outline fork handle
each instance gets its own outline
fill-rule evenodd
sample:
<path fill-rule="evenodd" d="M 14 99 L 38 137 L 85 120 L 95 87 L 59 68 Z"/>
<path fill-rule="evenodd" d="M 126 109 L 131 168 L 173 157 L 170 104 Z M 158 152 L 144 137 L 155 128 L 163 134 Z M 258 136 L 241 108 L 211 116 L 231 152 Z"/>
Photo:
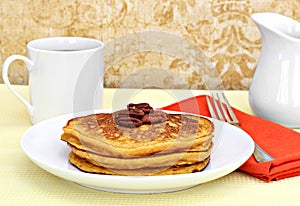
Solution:
<path fill-rule="evenodd" d="M 262 162 L 266 162 L 274 160 L 274 158 L 265 151 L 254 141 L 255 146 L 254 150 L 253 155 L 256 161 L 260 163 Z M 240 125 L 236 124 L 233 124 L 236 126 L 242 129 Z"/>
<path fill-rule="evenodd" d="M 254 152 L 253 154 L 257 162 L 267 162 L 273 160 L 274 158 L 263 150 L 262 149 L 260 146 L 255 143 L 255 147 Z"/>
<path fill-rule="evenodd" d="M 255 146 L 254 150 L 253 155 L 256 161 L 260 163 L 262 162 L 266 162 L 274 160 L 274 158 L 265 151 L 254 141 Z M 233 124 L 236 126 L 242 129 L 240 126 L 241 125 Z"/>

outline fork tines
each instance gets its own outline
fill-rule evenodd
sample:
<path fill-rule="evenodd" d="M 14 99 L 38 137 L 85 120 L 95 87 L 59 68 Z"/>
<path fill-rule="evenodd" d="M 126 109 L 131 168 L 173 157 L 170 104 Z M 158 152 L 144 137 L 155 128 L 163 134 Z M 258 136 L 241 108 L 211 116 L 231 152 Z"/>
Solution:
<path fill-rule="evenodd" d="M 211 98 L 210 99 L 207 95 L 206 98 L 207 102 L 210 113 L 213 118 L 221 120 L 229 123 L 232 124 L 238 125 L 240 123 L 239 122 L 234 113 L 226 97 L 222 91 L 211 91 L 210 94 L 211 94 Z"/>
<path fill-rule="evenodd" d="M 234 113 L 227 99 L 222 91 L 210 91 L 211 97 L 207 96 L 206 97 L 207 102 L 210 114 L 211 114 L 212 118 L 213 118 L 227 122 L 231 124 L 239 127 L 239 122 Z M 253 155 L 257 162 L 267 162 L 272 160 L 275 159 L 271 156 L 260 147 L 254 141 L 255 147 L 255 149 Z"/>

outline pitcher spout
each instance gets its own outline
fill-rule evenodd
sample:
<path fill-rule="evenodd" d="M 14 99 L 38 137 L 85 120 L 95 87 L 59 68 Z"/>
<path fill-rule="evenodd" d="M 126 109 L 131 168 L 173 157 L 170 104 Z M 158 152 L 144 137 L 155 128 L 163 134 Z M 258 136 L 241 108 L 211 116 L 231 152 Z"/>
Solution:
<path fill-rule="evenodd" d="M 284 38 L 286 38 L 293 41 L 299 41 L 300 43 L 300 23 L 297 21 L 293 19 L 283 15 L 276 13 L 265 12 L 263 13 L 256 13 L 251 15 L 251 18 L 258 27 L 263 36 L 266 29 L 268 32 L 272 32 Z"/>

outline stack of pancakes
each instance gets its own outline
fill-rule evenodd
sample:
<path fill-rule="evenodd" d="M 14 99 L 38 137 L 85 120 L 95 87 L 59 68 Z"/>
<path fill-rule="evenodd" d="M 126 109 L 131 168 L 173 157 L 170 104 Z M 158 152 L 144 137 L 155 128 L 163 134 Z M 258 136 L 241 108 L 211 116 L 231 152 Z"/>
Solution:
<path fill-rule="evenodd" d="M 179 174 L 195 172 L 203 170 L 209 162 L 212 148 L 212 140 L 214 129 L 213 123 L 209 120 L 202 117 L 185 114 L 167 114 L 161 111 L 150 111 L 150 117 L 161 117 L 161 115 L 165 115 L 163 119 L 155 120 L 137 125 L 119 124 L 118 118 L 124 121 L 124 112 L 108 113 L 100 113 L 71 119 L 63 129 L 64 133 L 62 134 L 61 139 L 66 142 L 71 149 L 69 160 L 72 164 L 84 172 L 115 175 L 158 175 Z M 131 115 L 125 120 L 132 120 Z"/>

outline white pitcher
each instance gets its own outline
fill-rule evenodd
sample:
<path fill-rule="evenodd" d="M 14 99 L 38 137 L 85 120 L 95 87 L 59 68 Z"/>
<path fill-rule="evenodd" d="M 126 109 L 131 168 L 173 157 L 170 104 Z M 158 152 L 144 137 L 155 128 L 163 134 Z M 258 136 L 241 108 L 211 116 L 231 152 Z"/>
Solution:
<path fill-rule="evenodd" d="M 249 95 L 250 106 L 257 115 L 270 120 L 292 128 L 300 128 L 300 23 L 288 17 L 274 13 L 256 13 L 251 16 L 252 20 L 257 24 L 262 36 L 262 48 L 260 58 L 250 86 Z"/>

